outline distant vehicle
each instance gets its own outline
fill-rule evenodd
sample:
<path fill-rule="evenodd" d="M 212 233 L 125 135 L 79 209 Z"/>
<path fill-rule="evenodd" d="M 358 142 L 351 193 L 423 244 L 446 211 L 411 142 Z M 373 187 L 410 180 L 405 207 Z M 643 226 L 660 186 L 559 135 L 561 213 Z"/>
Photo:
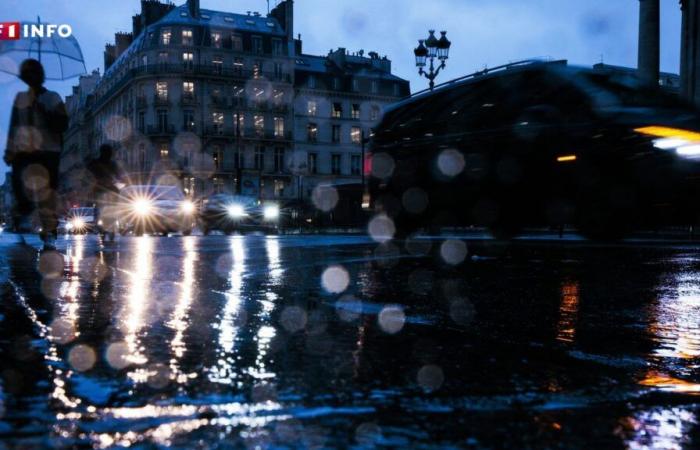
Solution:
<path fill-rule="evenodd" d="M 97 227 L 95 207 L 75 207 L 70 209 L 66 217 L 59 219 L 59 223 L 58 230 L 70 234 L 77 234 L 75 235 L 94 233 Z"/>
<path fill-rule="evenodd" d="M 228 234 L 238 231 L 267 231 L 277 232 L 280 228 L 280 207 L 278 203 L 259 201 L 256 197 L 224 194 L 217 194 L 203 200 L 200 212 L 200 225 L 204 234 L 208 234 L 212 231 L 221 231 Z"/>
<path fill-rule="evenodd" d="M 132 232 L 139 236 L 145 233 L 166 234 L 173 232 L 181 232 L 185 235 L 190 235 L 196 224 L 197 208 L 194 202 L 186 198 L 182 190 L 177 186 L 143 185 L 127 186 L 121 191 L 120 196 L 125 204 L 121 205 L 121 209 L 125 212 L 123 220 L 118 221 L 121 234 Z"/>
<path fill-rule="evenodd" d="M 371 145 L 370 208 L 377 214 L 387 214 L 394 222 L 398 236 L 449 226 L 487 226 L 497 237 L 511 238 L 527 226 L 574 224 L 587 237 L 606 239 L 622 238 L 632 227 L 695 223 L 699 218 L 700 168 L 700 114 L 676 96 L 642 84 L 628 73 L 570 67 L 564 62 L 528 62 L 507 65 L 449 82 L 431 92 L 423 92 L 392 106 L 376 129 Z"/>

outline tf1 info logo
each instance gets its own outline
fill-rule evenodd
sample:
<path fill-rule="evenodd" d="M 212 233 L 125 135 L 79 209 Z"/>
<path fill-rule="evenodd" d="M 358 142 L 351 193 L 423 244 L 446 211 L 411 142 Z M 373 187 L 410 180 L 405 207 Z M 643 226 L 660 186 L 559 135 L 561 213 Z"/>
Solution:
<path fill-rule="evenodd" d="M 52 37 L 53 35 L 57 35 L 62 38 L 69 38 L 72 34 L 72 26 L 64 24 L 25 24 L 23 25 L 19 22 L 0 22 L 0 40 L 18 40 L 22 38 Z"/>

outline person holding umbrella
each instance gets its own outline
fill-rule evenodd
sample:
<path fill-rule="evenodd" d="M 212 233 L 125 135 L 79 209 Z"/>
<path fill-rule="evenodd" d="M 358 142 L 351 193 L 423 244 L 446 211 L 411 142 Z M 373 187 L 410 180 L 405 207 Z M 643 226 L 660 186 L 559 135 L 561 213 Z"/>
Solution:
<path fill-rule="evenodd" d="M 42 64 L 34 59 L 25 59 L 20 66 L 19 78 L 29 86 L 28 91 L 17 93 L 12 110 L 6 151 L 4 158 L 5 162 L 12 167 L 12 186 L 15 199 L 15 207 L 13 212 L 14 226 L 17 232 L 30 232 L 31 225 L 30 216 L 34 213 L 38 214 L 41 225 L 41 237 L 46 248 L 53 248 L 57 232 L 58 219 L 57 214 L 58 176 L 63 134 L 68 128 L 68 115 L 60 95 L 44 88 L 45 74 Z"/>

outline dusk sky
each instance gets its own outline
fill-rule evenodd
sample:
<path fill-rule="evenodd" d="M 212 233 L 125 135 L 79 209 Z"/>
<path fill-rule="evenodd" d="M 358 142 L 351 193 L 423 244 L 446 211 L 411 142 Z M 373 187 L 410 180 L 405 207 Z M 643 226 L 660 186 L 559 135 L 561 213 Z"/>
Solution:
<path fill-rule="evenodd" d="M 411 81 L 412 91 L 426 87 L 426 82 L 417 76 L 412 51 L 418 39 L 427 37 L 427 29 L 446 30 L 453 45 L 447 69 L 438 81 L 460 76 L 485 67 L 533 57 L 567 58 L 573 64 L 591 65 L 602 60 L 606 63 L 634 67 L 637 59 L 638 0 L 429 0 L 295 0 L 295 33 L 301 33 L 305 53 L 326 54 L 331 48 L 344 47 L 351 51 L 375 51 L 392 59 L 394 73 Z M 82 47 L 88 72 L 96 68 L 102 69 L 104 44 L 112 41 L 115 31 L 131 31 L 131 17 L 140 11 L 140 0 L 102 1 L 50 0 L 2 0 L 3 12 L 0 21 L 31 20 L 40 14 L 42 22 L 70 24 Z M 662 0 L 662 70 L 677 73 L 679 64 L 681 15 L 677 0 Z M 0 100 L 7 106 L 0 109 L 0 149 L 4 152 L 10 105 L 17 91 L 24 88 L 23 84 L 0 74 Z M 201 0 L 201 8 L 242 13 L 249 11 L 266 12 L 266 0 Z M 46 87 L 66 95 L 76 80 L 61 83 L 49 82 Z M 5 169 L 0 162 L 0 182 L 4 177 Z M 269 0 L 272 7 L 277 0 Z"/>

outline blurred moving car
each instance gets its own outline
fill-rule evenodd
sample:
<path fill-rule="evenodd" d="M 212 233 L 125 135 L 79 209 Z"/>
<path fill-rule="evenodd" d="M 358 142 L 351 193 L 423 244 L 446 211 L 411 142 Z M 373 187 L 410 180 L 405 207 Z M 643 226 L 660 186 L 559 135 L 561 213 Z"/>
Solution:
<path fill-rule="evenodd" d="M 238 231 L 257 231 L 278 232 L 280 228 L 281 213 L 279 204 L 271 202 L 263 202 L 254 197 L 237 195 L 221 194 L 216 194 L 202 201 L 200 213 L 200 225 L 204 234 L 208 234 L 212 231 L 221 231 L 228 234 Z"/>
<path fill-rule="evenodd" d="M 58 231 L 70 234 L 77 234 L 75 235 L 93 233 L 97 229 L 96 212 L 94 207 L 72 207 L 69 211 L 66 217 L 59 219 Z"/>
<path fill-rule="evenodd" d="M 698 223 L 700 183 L 700 114 L 677 96 L 643 84 L 632 74 L 611 70 L 587 69 L 568 66 L 566 62 L 525 61 L 479 72 L 416 95 L 392 106 L 376 129 L 371 144 L 370 208 L 376 213 L 389 216 L 399 236 L 447 226 L 485 225 L 496 237 L 511 238 L 527 226 L 574 224 L 587 237 L 609 239 L 620 238 L 634 227 L 656 227 L 668 224 Z"/>
<path fill-rule="evenodd" d="M 167 234 L 171 232 L 181 232 L 185 235 L 190 235 L 196 224 L 197 208 L 194 202 L 186 197 L 180 187 L 176 186 L 146 185 L 134 185 L 122 189 L 120 196 L 124 204 L 119 206 L 125 212 L 124 219 L 119 221 L 119 227 L 122 234 L 132 232 L 137 235 L 143 235 L 144 233 Z"/>

